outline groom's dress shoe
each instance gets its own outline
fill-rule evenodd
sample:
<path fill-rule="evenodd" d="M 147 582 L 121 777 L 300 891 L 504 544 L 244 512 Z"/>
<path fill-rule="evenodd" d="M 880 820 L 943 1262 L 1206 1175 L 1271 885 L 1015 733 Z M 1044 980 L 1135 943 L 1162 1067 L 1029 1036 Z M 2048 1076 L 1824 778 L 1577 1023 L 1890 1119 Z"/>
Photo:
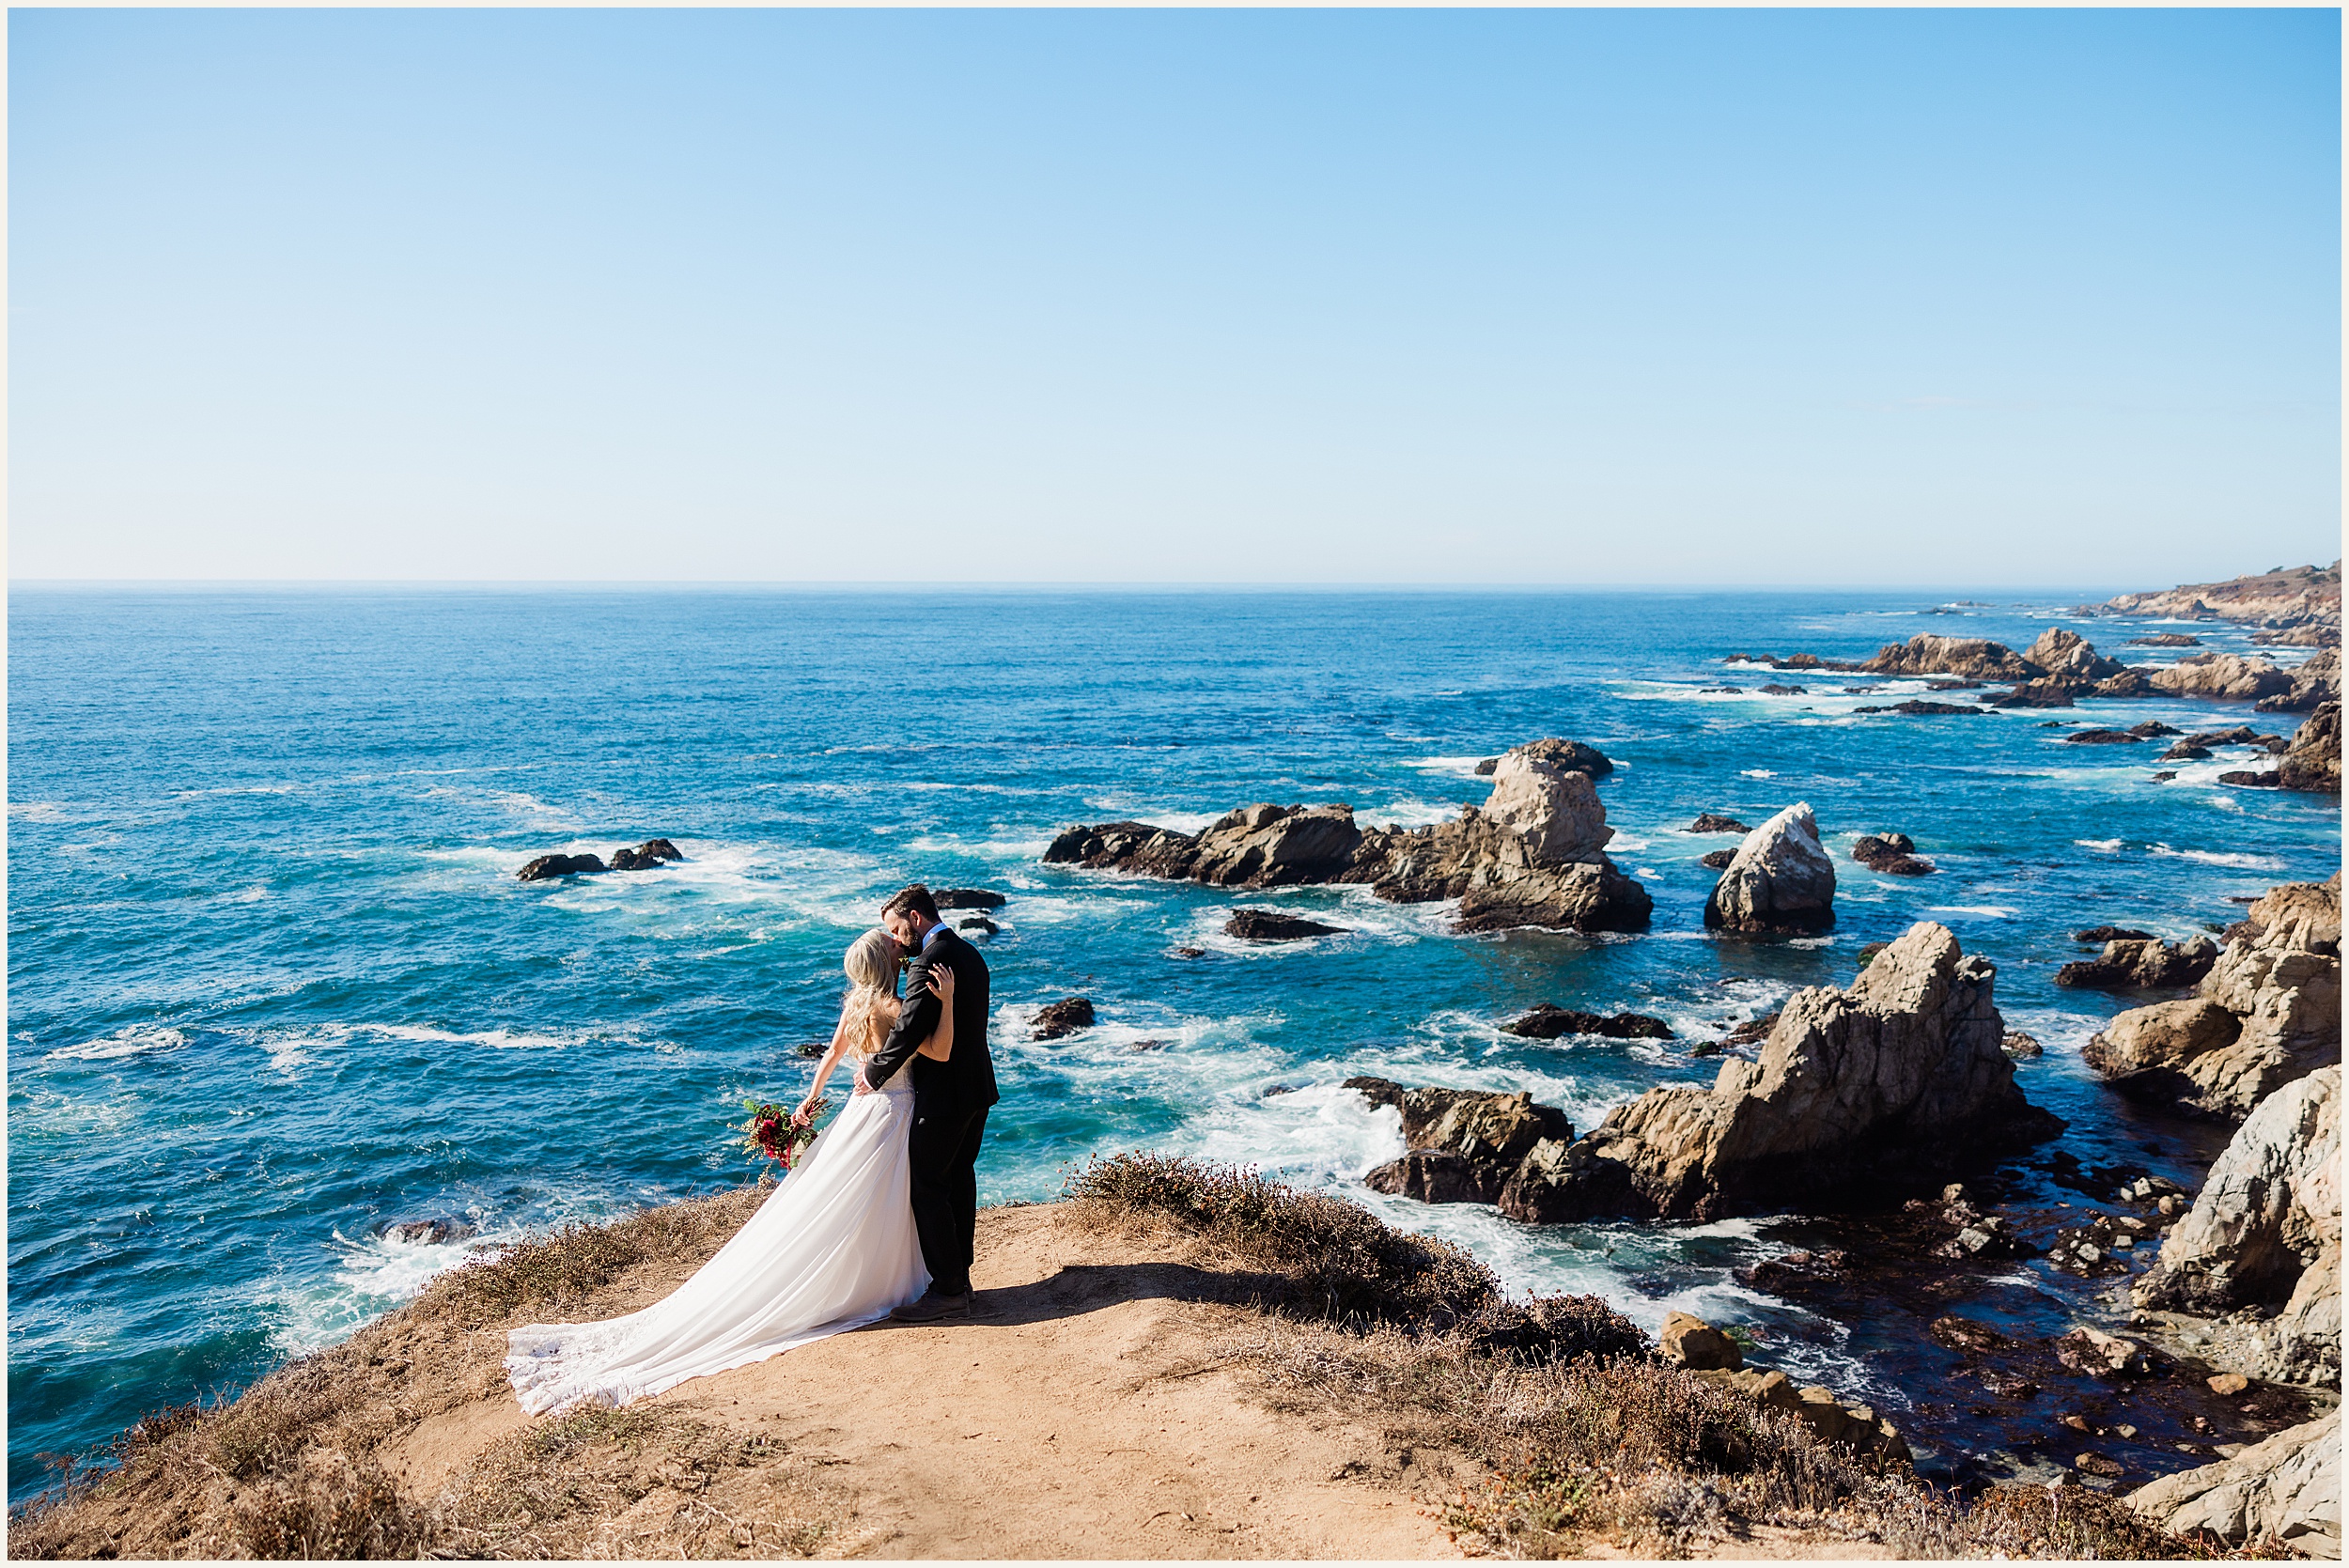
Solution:
<path fill-rule="evenodd" d="M 972 1308 L 975 1294 L 946 1295 L 931 1290 L 916 1300 L 894 1309 L 890 1315 L 893 1320 L 912 1323 L 931 1322 L 953 1316 L 969 1316 Z"/>

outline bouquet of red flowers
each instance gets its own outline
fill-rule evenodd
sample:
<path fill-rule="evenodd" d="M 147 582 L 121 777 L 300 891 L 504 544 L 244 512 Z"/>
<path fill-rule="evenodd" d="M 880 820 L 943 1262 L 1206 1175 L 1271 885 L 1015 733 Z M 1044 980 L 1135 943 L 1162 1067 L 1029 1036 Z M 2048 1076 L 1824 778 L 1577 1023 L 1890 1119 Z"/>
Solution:
<path fill-rule="evenodd" d="M 751 1158 L 774 1158 L 787 1171 L 791 1169 L 800 1152 L 817 1137 L 814 1123 L 829 1113 L 832 1106 L 828 1096 L 813 1105 L 809 1124 L 801 1126 L 791 1122 L 792 1108 L 773 1102 L 746 1099 L 742 1104 L 750 1118 L 737 1129 L 742 1134 L 741 1142 Z"/>

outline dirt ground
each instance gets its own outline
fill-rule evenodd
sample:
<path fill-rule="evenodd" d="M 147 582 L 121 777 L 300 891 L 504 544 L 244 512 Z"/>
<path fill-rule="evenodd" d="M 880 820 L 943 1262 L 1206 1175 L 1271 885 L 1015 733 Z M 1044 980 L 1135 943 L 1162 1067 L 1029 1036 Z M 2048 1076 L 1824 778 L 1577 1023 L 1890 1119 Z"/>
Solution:
<path fill-rule="evenodd" d="M 749 1367 L 686 1383 L 650 1401 L 734 1433 L 764 1436 L 789 1459 L 792 1485 L 812 1477 L 846 1517 L 816 1549 L 824 1556 L 1028 1558 L 1425 1558 L 1461 1555 L 1413 1492 L 1432 1498 L 1453 1475 L 1450 1458 L 1387 1444 L 1377 1422 L 1277 1414 L 1248 1398 L 1252 1374 L 1215 1362 L 1213 1345 L 1247 1313 L 1213 1300 L 1212 1281 L 1197 1267 L 1070 1232 L 1049 1205 L 989 1210 L 981 1216 L 974 1280 L 981 1304 L 972 1319 L 936 1326 L 881 1326 L 820 1341 Z M 499 1441 L 533 1424 L 506 1388 L 423 1421 L 381 1456 L 406 1494 L 427 1503 Z M 597 1555 L 650 1555 L 703 1505 L 709 1488 L 657 1487 L 601 1529 Z M 629 1280 L 618 1311 L 656 1297 L 687 1270 Z M 765 1513 L 753 1497 L 728 1514 L 739 1519 Z M 723 1489 L 755 1493 L 754 1476 L 734 1476 Z"/>

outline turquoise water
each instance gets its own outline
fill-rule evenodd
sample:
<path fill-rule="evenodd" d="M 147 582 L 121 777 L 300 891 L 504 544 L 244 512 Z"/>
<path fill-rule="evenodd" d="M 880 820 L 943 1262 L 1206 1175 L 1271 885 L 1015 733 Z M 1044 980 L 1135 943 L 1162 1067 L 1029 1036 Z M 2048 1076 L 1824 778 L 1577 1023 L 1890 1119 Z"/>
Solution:
<path fill-rule="evenodd" d="M 794 1094 L 808 1071 L 793 1048 L 830 1032 L 842 948 L 903 881 L 986 885 L 1010 895 L 990 945 L 1003 1092 L 980 1172 L 986 1201 L 1044 1198 L 1091 1152 L 1144 1145 L 1252 1164 L 1465 1241 L 1520 1288 L 1603 1290 L 1651 1327 L 1670 1309 L 1798 1317 L 1729 1275 L 1774 1248 L 1770 1223 L 1525 1230 L 1471 1208 L 1429 1209 L 1364 1192 L 1354 1178 L 1401 1148 L 1394 1122 L 1336 1086 L 1348 1074 L 1532 1091 L 1586 1126 L 1632 1093 L 1714 1073 L 1687 1048 L 1808 985 L 1848 980 L 1856 948 L 1930 917 L 1999 963 L 2000 1005 L 2049 1050 L 2018 1070 L 2028 1094 L 2072 1121 L 2067 1148 L 2191 1177 L 2209 1139 L 2146 1122 L 2092 1082 L 2077 1047 L 2123 1001 L 2052 987 L 2070 927 L 2113 920 L 2177 935 L 2240 917 L 2228 899 L 2339 864 L 2337 801 L 2217 785 L 2243 752 L 2150 783 L 2155 747 L 2067 747 L 2044 722 L 2292 727 L 2239 706 L 2148 701 L 1945 721 L 1849 715 L 1922 683 L 1844 696 L 1858 679 L 1723 671 L 1722 656 L 1749 649 L 1856 658 L 1922 629 L 2027 644 L 2049 624 L 2072 625 L 2110 653 L 2151 623 L 2069 620 L 2060 610 L 2113 588 L 1925 594 L 929 594 L 77 591 L 14 589 L 10 598 L 8 1331 L 11 1496 L 41 1482 L 38 1454 L 100 1443 L 148 1408 L 232 1388 L 395 1305 L 472 1246 L 734 1184 L 750 1174 L 726 1128 L 743 1095 Z M 1126 816 L 1192 828 L 1247 800 L 1349 800 L 1365 822 L 1427 823 L 1484 796 L 1475 760 L 1545 734 L 1590 740 L 1619 763 L 1602 788 L 1620 862 L 1655 893 L 1655 930 L 1641 938 L 1452 937 L 1439 908 L 1381 906 L 1359 889 L 1234 895 L 1041 865 L 1058 828 Z M 1811 801 L 1838 857 L 1840 925 L 1827 938 L 1757 946 L 1703 937 L 1704 851 L 1735 842 L 1676 831 L 1702 810 L 1759 820 L 1796 799 Z M 1866 1324 L 1811 1324 L 1788 1338 L 1797 1370 L 1901 1409 L 1900 1355 Z M 1537 1002 L 1663 1015 L 1681 1042 L 1529 1043 L 1492 1027 Z M 523 886 L 511 874 L 539 852 L 610 849 L 661 834 L 689 858 L 659 872 Z M 1237 902 L 1313 912 L 1351 934 L 1256 950 L 1219 934 Z M 1859 832 L 1909 831 L 1939 875 L 1880 878 L 1840 856 Z M 1070 993 L 1096 999 L 1099 1027 L 1053 1044 L 1025 1043 L 1024 1017 Z M 478 1228 L 473 1243 L 391 1244 L 382 1224 L 443 1215 Z M 2019 1265 L 2007 1288 L 2068 1312 L 2075 1287 Z M 1752 695 L 1769 678 L 1808 685 L 1804 697 Z M 2215 647 L 2248 646 L 2244 632 L 2196 627 Z M 1937 597 L 1997 602 L 1930 614 Z"/>

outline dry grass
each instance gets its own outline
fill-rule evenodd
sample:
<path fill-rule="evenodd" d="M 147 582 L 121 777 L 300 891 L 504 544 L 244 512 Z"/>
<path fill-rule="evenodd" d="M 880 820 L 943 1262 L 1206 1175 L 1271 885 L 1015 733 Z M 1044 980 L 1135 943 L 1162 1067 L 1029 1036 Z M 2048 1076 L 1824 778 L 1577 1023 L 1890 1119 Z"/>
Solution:
<path fill-rule="evenodd" d="M 804 1558 L 854 1543 L 854 1503 L 822 1483 L 819 1467 L 795 1458 L 770 1438 L 729 1433 L 673 1405 L 615 1410 L 583 1409 L 510 1435 L 469 1466 L 435 1501 L 426 1532 L 435 1556 L 545 1560 L 648 1556 L 724 1557 Z"/>
<path fill-rule="evenodd" d="M 1070 1180 L 1071 1219 L 1104 1231 L 1138 1219 L 1180 1225 L 1243 1264 L 1286 1278 L 1287 1296 L 1221 1348 L 1260 1373 L 1278 1405 L 1387 1414 L 1400 1436 L 1457 1449 L 1486 1467 L 1486 1483 L 1444 1502 L 1446 1526 L 1488 1555 L 1546 1558 L 1579 1554 L 1596 1538 L 1640 1556 L 1672 1557 L 1727 1549 L 1760 1525 L 1875 1545 L 1886 1556 L 1918 1559 L 2006 1556 L 2108 1560 L 2224 1555 L 2156 1530 L 2117 1501 L 2082 1489 L 2001 1488 L 1972 1507 L 1893 1466 L 1817 1440 L 1796 1415 L 1756 1405 L 1657 1361 L 1635 1327 L 1592 1296 L 1504 1300 L 1488 1270 L 1438 1239 L 1399 1234 L 1356 1205 L 1280 1188 L 1252 1174 L 1174 1158 L 1126 1155 L 1097 1162 Z"/>
<path fill-rule="evenodd" d="M 8 1540 L 10 1557 L 407 1557 L 490 1538 L 473 1514 L 443 1516 L 401 1497 L 381 1456 L 422 1421 L 495 1393 L 502 1388 L 506 1327 L 578 1308 L 599 1315 L 640 1303 L 596 1299 L 631 1268 L 698 1263 L 735 1232 L 770 1188 L 757 1186 L 651 1210 L 603 1227 L 576 1226 L 443 1276 L 405 1310 L 370 1325 L 341 1344 L 277 1370 L 223 1406 L 185 1405 L 149 1415 L 106 1450 L 66 1469 L 59 1484 L 11 1514 Z"/>

